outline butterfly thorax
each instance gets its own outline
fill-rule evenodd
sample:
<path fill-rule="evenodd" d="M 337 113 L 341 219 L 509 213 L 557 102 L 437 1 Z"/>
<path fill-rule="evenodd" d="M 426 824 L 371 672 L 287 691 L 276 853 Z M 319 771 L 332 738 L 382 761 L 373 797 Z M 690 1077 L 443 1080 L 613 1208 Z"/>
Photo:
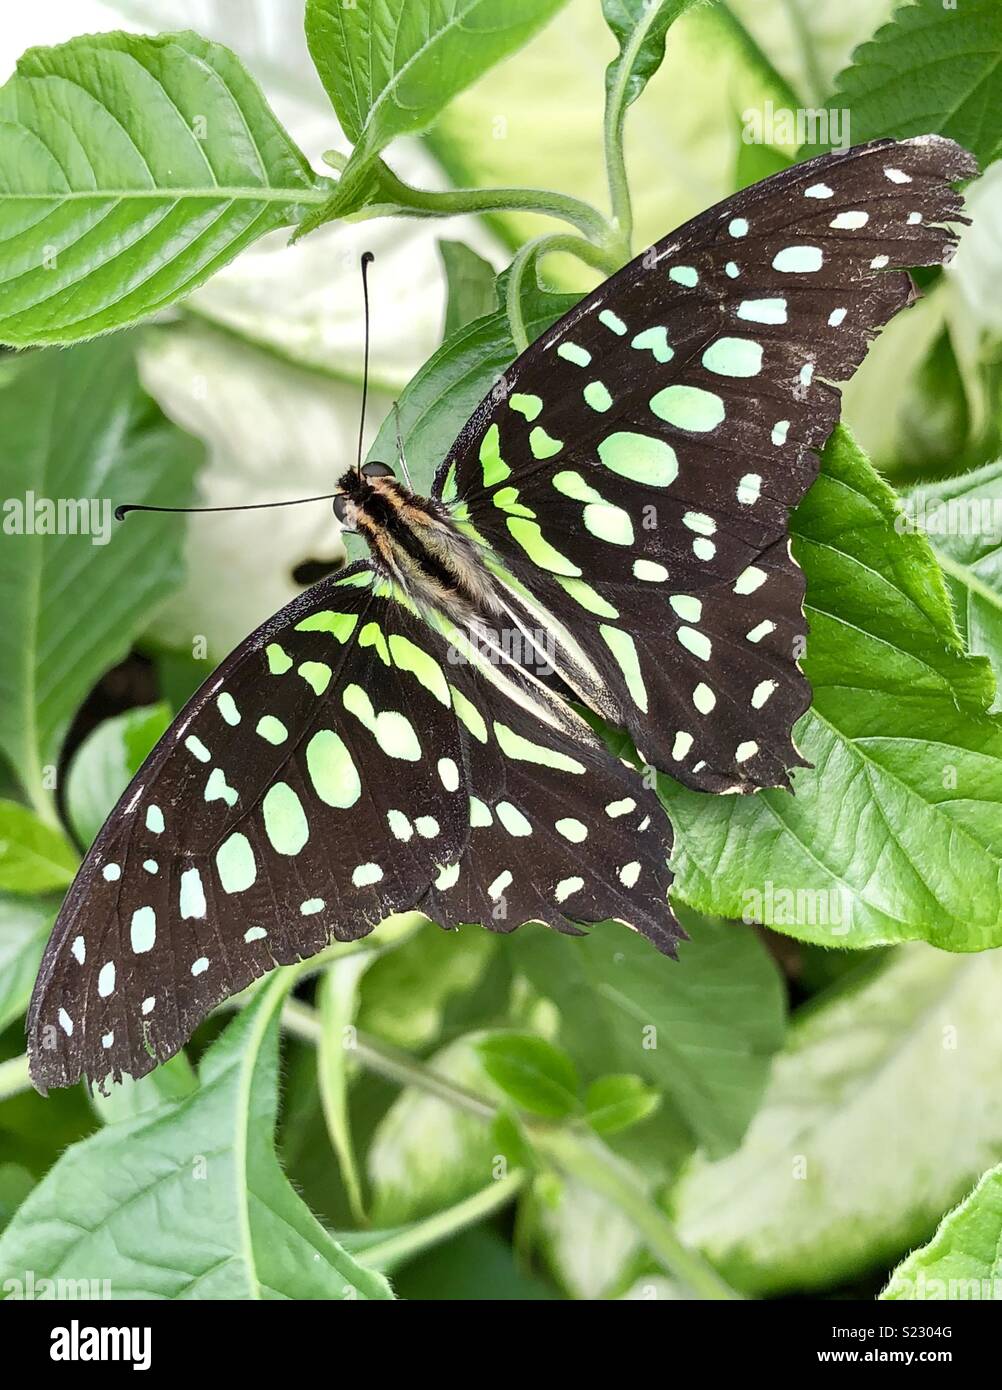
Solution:
<path fill-rule="evenodd" d="M 388 469 L 382 472 L 386 465 L 367 465 L 361 474 L 354 469 L 344 474 L 338 484 L 343 494 L 336 509 L 345 527 L 356 531 L 365 537 L 377 569 L 398 583 L 418 608 L 436 610 L 465 625 L 499 608 L 493 579 L 475 543 L 459 531 L 446 506 L 438 500 L 419 496 L 401 484 Z"/>

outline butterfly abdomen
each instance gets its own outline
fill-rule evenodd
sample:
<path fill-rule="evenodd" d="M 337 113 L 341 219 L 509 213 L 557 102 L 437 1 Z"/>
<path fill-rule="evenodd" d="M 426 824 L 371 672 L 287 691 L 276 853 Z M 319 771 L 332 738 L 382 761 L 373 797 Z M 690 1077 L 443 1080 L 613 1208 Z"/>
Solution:
<path fill-rule="evenodd" d="M 472 541 L 459 532 L 446 508 L 440 502 L 413 494 L 391 476 L 361 476 L 352 471 L 339 481 L 352 504 L 351 522 L 365 538 L 379 570 L 398 583 L 420 609 L 441 611 L 451 619 L 465 624 L 499 608 L 493 581 Z"/>

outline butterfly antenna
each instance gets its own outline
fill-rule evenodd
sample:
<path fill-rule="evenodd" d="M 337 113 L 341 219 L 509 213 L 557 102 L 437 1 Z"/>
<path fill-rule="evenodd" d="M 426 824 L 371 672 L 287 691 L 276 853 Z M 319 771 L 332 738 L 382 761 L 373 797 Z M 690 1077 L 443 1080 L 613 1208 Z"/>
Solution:
<path fill-rule="evenodd" d="M 364 310 L 364 349 L 362 395 L 359 428 L 356 472 L 361 476 L 362 452 L 368 385 L 370 338 L 370 320 L 367 267 L 374 259 L 373 252 L 365 251 L 361 258 L 361 270 Z"/>
<path fill-rule="evenodd" d="M 333 499 L 342 494 L 336 493 L 265 503 L 236 505 L 232 506 L 180 507 L 163 506 L 144 504 L 124 504 L 116 507 L 114 514 L 116 520 L 122 521 L 129 512 L 154 512 L 176 514 L 191 514 L 255 510 L 297 505 Z"/>

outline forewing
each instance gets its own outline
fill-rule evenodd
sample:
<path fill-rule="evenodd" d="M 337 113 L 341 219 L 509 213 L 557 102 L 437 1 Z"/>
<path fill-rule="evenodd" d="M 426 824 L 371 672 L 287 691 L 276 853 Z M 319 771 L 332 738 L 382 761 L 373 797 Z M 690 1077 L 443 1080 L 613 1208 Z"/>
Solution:
<path fill-rule="evenodd" d="M 954 142 L 930 135 L 898 143 L 876 142 L 800 164 L 728 199 L 663 240 L 594 292 L 515 362 L 502 385 L 475 413 L 439 473 L 437 488 L 514 576 L 511 611 L 523 623 L 548 623 L 558 642 L 558 665 L 573 686 L 600 714 L 628 729 L 643 757 L 699 790 L 742 791 L 787 782 L 787 770 L 801 762 L 792 742 L 792 725 L 810 702 L 809 685 L 797 666 L 804 647 L 803 575 L 789 554 L 788 516 L 817 474 L 816 452 L 837 420 L 840 396 L 833 382 L 851 377 L 876 331 L 915 296 L 905 267 L 942 264 L 952 255 L 956 238 L 940 224 L 957 218 L 962 201 L 949 185 L 976 173 L 973 159 Z"/>

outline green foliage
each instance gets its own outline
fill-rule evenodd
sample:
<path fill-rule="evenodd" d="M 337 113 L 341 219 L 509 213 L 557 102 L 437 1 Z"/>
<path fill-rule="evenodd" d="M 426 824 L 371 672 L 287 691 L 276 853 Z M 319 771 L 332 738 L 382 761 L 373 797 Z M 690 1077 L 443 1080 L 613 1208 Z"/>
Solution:
<path fill-rule="evenodd" d="M 878 30 L 873 39 L 855 52 L 851 65 L 840 74 L 830 106 L 850 109 L 853 144 L 880 137 L 900 138 L 933 132 L 953 137 L 973 152 L 983 167 L 1002 154 L 1002 107 L 999 102 L 999 72 L 1002 61 L 1002 15 L 995 0 L 965 0 L 960 6 L 944 5 L 941 0 L 916 0 L 897 9 L 891 22 Z"/>
<path fill-rule="evenodd" d="M 0 670 L 0 750 L 8 756 L 32 804 L 49 808 L 42 768 L 55 762 L 68 723 L 97 679 L 125 655 L 155 601 L 160 601 L 180 577 L 181 531 L 169 518 L 149 518 L 140 526 L 114 523 L 110 510 L 119 501 L 183 504 L 189 499 L 192 474 L 202 454 L 198 445 L 168 422 L 140 386 L 128 338 L 105 339 L 70 353 L 40 353 L 26 363 L 13 381 L 0 388 L 0 461 L 9 498 L 89 501 L 88 530 L 54 533 L 17 534 L 5 536 L 0 553 L 0 605 L 5 615 L 6 654 Z"/>
<path fill-rule="evenodd" d="M 692 940 L 680 946 L 680 968 L 653 969 L 648 946 L 636 934 L 611 924 L 579 941 L 530 927 L 512 937 L 510 944 L 519 965 L 540 992 L 553 1000 L 560 1012 L 560 1039 L 592 1080 L 612 1070 L 636 1073 L 672 1099 L 700 1141 L 713 1152 L 725 1151 L 738 1143 L 758 1104 L 767 1079 L 770 1059 L 783 1040 L 783 1012 L 781 982 L 762 947 L 749 929 L 686 918 Z"/>
<path fill-rule="evenodd" d="M 490 264 L 462 242 L 442 240 L 438 243 L 447 282 L 447 304 L 443 335 L 446 340 L 468 323 L 491 313 L 496 306 L 495 275 Z"/>
<path fill-rule="evenodd" d="M 1002 728 L 987 712 L 995 695 L 989 662 L 965 653 L 934 556 L 924 536 L 899 532 L 897 499 L 841 430 L 825 450 L 823 473 L 794 517 L 794 550 L 809 580 L 805 611 L 812 625 L 805 668 L 814 687 L 813 707 L 796 728 L 797 744 L 814 767 L 794 774 L 796 797 L 770 790 L 752 798 L 707 798 L 665 785 L 665 799 L 679 834 L 678 892 L 700 910 L 760 920 L 774 888 L 770 926 L 809 941 L 845 947 L 873 946 L 920 937 L 950 950 L 979 950 L 1002 944 L 1002 899 L 998 889 L 1002 822 Z M 790 885 L 811 897 L 797 910 L 774 894 Z"/>
<path fill-rule="evenodd" d="M 1002 1279 L 1002 1164 L 986 1172 L 972 1193 L 956 1208 L 945 1216 L 934 1237 L 926 1246 L 914 1252 L 895 1269 L 881 1298 L 887 1300 L 912 1300 L 995 1299 Z"/>
<path fill-rule="evenodd" d="M 288 985 L 280 976 L 235 1020 L 202 1061 L 199 1089 L 176 1104 L 164 1104 L 108 1126 L 68 1152 L 31 1194 L 0 1238 L 0 1281 L 33 1270 L 36 1278 L 109 1281 L 115 1298 L 385 1298 L 391 1296 L 383 1278 L 359 1266 L 315 1220 L 281 1172 L 273 1148 L 278 1082 L 278 1010 Z"/>
<path fill-rule="evenodd" d="M 30 50 L 0 93 L 0 163 L 6 171 L 0 215 L 0 235 L 18 244 L 0 323 L 0 339 L 16 345 L 71 342 L 135 322 L 192 290 L 265 232 L 292 221 L 305 193 L 317 185 L 311 170 L 271 112 L 255 82 L 231 52 L 189 33 L 148 38 L 124 34 L 86 36 L 56 48 Z"/>
<path fill-rule="evenodd" d="M 607 1135 L 619 1132 L 643 1121 L 657 1109 L 661 1099 L 656 1090 L 645 1085 L 640 1077 L 628 1074 L 602 1076 L 589 1086 L 585 1099 L 585 1106 L 588 1122 L 597 1133 Z"/>
<path fill-rule="evenodd" d="M 694 0 L 602 0 L 602 12 L 619 45 L 619 55 L 609 66 L 606 75 L 607 98 L 617 114 L 636 101 L 664 59 L 666 34 L 671 25 L 694 4 Z"/>
<path fill-rule="evenodd" d="M 171 713 L 168 705 L 161 703 L 153 706 L 140 707 L 102 722 L 85 739 L 71 760 L 66 785 L 66 805 L 68 818 L 79 843 L 85 847 L 90 845 L 116 802 L 170 723 Z"/>
<path fill-rule="evenodd" d="M 564 0 L 435 0 L 418 6 L 403 0 L 359 0 L 349 8 L 337 0 L 306 0 L 306 29 L 310 50 L 344 130 L 355 147 L 351 160 L 359 165 L 378 153 L 396 136 L 425 128 L 448 101 L 489 67 L 520 46 L 559 9 Z"/>
<path fill-rule="evenodd" d="M 995 1080 L 1002 1061 L 1002 1023 L 998 1008 L 1002 952 L 957 958 L 916 945 L 892 953 L 883 965 L 821 998 L 795 1020 L 761 1105 L 739 1150 L 719 1162 L 693 1161 L 672 1201 L 682 1237 L 703 1249 L 727 1277 L 745 1291 L 759 1294 L 828 1287 L 893 1259 L 928 1236 L 942 1212 L 965 1193 L 1002 1146 L 1002 1103 Z"/>
<path fill-rule="evenodd" d="M 906 502 L 932 547 L 945 576 L 958 626 L 969 651 L 987 657 L 996 671 L 1002 672 L 1002 526 L 1002 463 L 993 463 L 967 474 L 910 490 Z"/>
<path fill-rule="evenodd" d="M 43 898 L 18 897 L 0 893 L 0 1033 L 21 1015 L 26 1008 L 45 942 L 49 933 L 58 903 L 54 904 Z"/>
<path fill-rule="evenodd" d="M 568 1055 L 543 1038 L 529 1034 L 503 1034 L 484 1040 L 478 1047 L 486 1073 L 492 1081 L 523 1110 L 552 1119 L 560 1119 L 576 1113 L 580 1106 L 579 1094 L 580 1084 L 576 1068 Z"/>
<path fill-rule="evenodd" d="M 0 890 L 20 894 L 40 894 L 68 887 L 79 863 L 77 857 L 61 831 L 43 823 L 32 811 L 14 802 L 0 800 Z"/>

